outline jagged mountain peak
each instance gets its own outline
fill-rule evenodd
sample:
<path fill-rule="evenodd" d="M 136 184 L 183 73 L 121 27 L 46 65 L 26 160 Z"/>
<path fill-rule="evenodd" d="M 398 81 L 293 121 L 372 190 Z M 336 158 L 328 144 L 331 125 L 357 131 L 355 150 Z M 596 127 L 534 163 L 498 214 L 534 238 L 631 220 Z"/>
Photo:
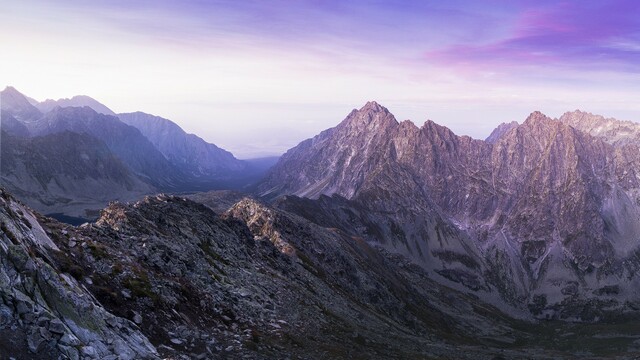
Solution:
<path fill-rule="evenodd" d="M 577 109 L 575 110 L 566 112 L 561 116 L 559 120 L 564 123 L 568 124 L 575 127 L 581 127 L 590 126 L 596 123 L 611 122 L 627 122 L 617 120 L 613 118 L 605 118 L 604 116 L 597 114 L 593 114 L 593 113 Z"/>
<path fill-rule="evenodd" d="M 341 128 L 354 135 L 364 131 L 375 131 L 397 126 L 398 122 L 388 109 L 374 101 L 368 101 L 363 107 L 358 110 L 354 109 L 338 127 Z"/>
<path fill-rule="evenodd" d="M 389 232 L 402 234 L 407 246 L 400 241 L 388 246 L 394 251 L 408 253 L 418 262 L 428 256 L 440 256 L 433 246 L 442 244 L 428 235 L 431 230 L 415 227 L 422 217 L 441 218 L 448 228 L 464 230 L 481 245 L 477 248 L 487 262 L 483 265 L 510 278 L 508 285 L 500 280 L 491 280 L 504 298 L 517 303 L 530 296 L 533 289 L 552 296 L 591 268 L 599 269 L 608 261 L 615 262 L 637 249 L 632 237 L 638 224 L 627 219 L 637 219 L 637 209 L 632 205 L 637 199 L 638 179 L 628 163 L 637 164 L 637 146 L 621 152 L 569 124 L 535 111 L 529 115 L 522 125 L 515 123 L 505 124 L 496 142 L 474 141 L 456 135 L 441 125 L 428 121 L 417 131 L 406 123 L 376 131 L 366 131 L 366 126 L 333 129 L 296 148 L 283 157 L 259 188 L 268 196 L 290 194 L 315 199 L 322 195 L 339 195 L 360 206 L 393 215 L 393 223 L 388 224 Z M 640 131 L 617 126 L 615 136 L 631 143 Z M 463 253 L 473 247 L 460 237 L 460 244 L 442 250 Z M 543 270 L 550 262 L 564 278 L 557 282 Z M 351 123 L 360 124 L 357 119 L 368 120 L 372 113 L 357 111 L 349 116 Z M 566 260 L 578 265 L 577 270 L 563 265 Z M 445 271 L 443 276 L 454 279 L 458 276 Z M 369 234 L 385 232 L 379 229 L 368 229 Z M 595 280 L 589 286 L 603 286 Z"/>
<path fill-rule="evenodd" d="M 439 124 L 430 119 L 425 121 L 421 128 L 422 132 L 433 132 L 442 134 L 445 133 L 449 133 L 455 135 L 450 129 L 445 126 Z"/>
<path fill-rule="evenodd" d="M 608 119 L 601 115 L 595 114 L 577 109 L 577 110 L 566 112 L 559 118 L 560 122 L 564 123 L 583 131 L 588 128 L 591 128 L 595 126 L 602 125 L 608 122 L 621 122 L 617 120 L 610 118 Z"/>
<path fill-rule="evenodd" d="M 592 113 L 587 111 L 584 111 L 580 109 L 577 109 L 573 111 L 568 111 L 564 113 L 566 114 L 570 114 L 583 115 L 587 115 L 591 116 L 595 114 Z"/>
<path fill-rule="evenodd" d="M 5 94 L 17 93 L 22 95 L 15 87 L 11 86 L 6 86 L 2 93 Z"/>
<path fill-rule="evenodd" d="M 88 96 L 84 95 L 77 95 L 70 98 L 63 98 L 56 100 L 48 99 L 35 105 L 40 111 L 45 112 L 51 111 L 53 109 L 58 106 L 63 107 L 83 107 L 87 106 L 91 108 L 95 111 L 102 114 L 109 115 L 116 115 L 113 111 L 106 106 L 94 99 Z"/>
<path fill-rule="evenodd" d="M 550 123 L 554 121 L 554 120 L 546 115 L 539 111 L 533 111 L 527 118 L 523 124 L 524 125 L 529 125 L 535 123 Z"/>
<path fill-rule="evenodd" d="M 369 101 L 359 110 L 362 111 L 370 111 L 379 112 L 383 111 L 388 112 L 388 109 L 375 101 Z"/>
<path fill-rule="evenodd" d="M 640 138 L 640 125 L 636 122 L 618 120 L 614 118 L 607 118 L 601 115 L 579 110 L 571 112 L 567 112 L 562 115 L 559 120 L 562 123 L 593 136 L 600 138 L 609 143 L 618 146 L 628 145 Z"/>
<path fill-rule="evenodd" d="M 26 96 L 13 87 L 8 85 L 4 90 L 0 92 L 0 108 L 3 110 L 8 112 L 18 120 L 25 122 L 37 120 L 42 115 L 40 111 L 30 103 Z"/>
<path fill-rule="evenodd" d="M 513 121 L 508 123 L 504 122 L 499 125 L 492 132 L 485 140 L 485 141 L 489 143 L 493 143 L 497 142 L 500 138 L 506 134 L 511 130 L 519 126 L 519 124 L 517 121 Z"/>
<path fill-rule="evenodd" d="M 27 97 L 14 87 L 12 86 L 7 86 L 3 89 L 5 90 L 0 91 L 0 94 L 4 96 L 9 96 L 23 98 L 27 101 Z"/>

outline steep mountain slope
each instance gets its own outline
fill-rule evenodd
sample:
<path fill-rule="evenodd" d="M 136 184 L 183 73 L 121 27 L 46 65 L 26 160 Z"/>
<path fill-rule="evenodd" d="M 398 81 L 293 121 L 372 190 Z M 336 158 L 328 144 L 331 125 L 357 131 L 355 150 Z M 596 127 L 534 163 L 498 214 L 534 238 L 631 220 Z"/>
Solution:
<path fill-rule="evenodd" d="M 11 136 L 3 132 L 1 146 L 1 184 L 35 209 L 44 213 L 59 213 L 84 218 L 93 218 L 98 214 L 94 211 L 103 207 L 110 201 L 116 200 L 129 201 L 154 191 L 151 186 L 143 182 L 115 157 L 104 143 L 88 135 L 69 132 L 62 132 L 34 138 L 22 138 Z"/>
<path fill-rule="evenodd" d="M 507 123 L 502 123 L 492 131 L 492 133 L 484 140 L 487 142 L 492 144 L 498 141 L 503 135 L 507 133 L 512 129 L 518 126 L 518 122 L 514 121 L 513 122 Z"/>
<path fill-rule="evenodd" d="M 193 134 L 188 134 L 172 121 L 159 117 L 139 112 L 134 113 L 118 114 L 118 118 L 125 123 L 136 128 L 172 163 L 191 175 L 198 178 L 225 178 L 238 177 L 239 173 L 247 168 L 247 164 L 235 158 L 231 153 L 205 141 Z"/>
<path fill-rule="evenodd" d="M 279 358 L 283 356 L 348 358 L 354 356 L 396 358 L 436 356 L 457 350 L 445 343 L 444 336 L 458 346 L 474 347 L 483 342 L 472 339 L 480 332 L 490 339 L 506 335 L 499 325 L 484 327 L 502 320 L 490 320 L 480 328 L 473 324 L 481 322 L 484 310 L 499 313 L 496 309 L 479 308 L 477 312 L 453 308 L 437 294 L 436 290 L 449 293 L 449 301 L 475 302 L 464 294 L 442 288 L 421 275 L 418 269 L 403 269 L 371 248 L 363 241 L 314 225 L 295 216 L 270 208 L 250 199 L 241 200 L 223 214 L 218 215 L 202 205 L 180 198 L 158 195 L 130 205 L 111 204 L 95 224 L 78 228 L 61 228 L 53 222 L 42 220 L 67 256 L 55 258 L 59 266 L 87 285 L 102 303 L 117 314 L 137 321 L 164 357 L 185 354 L 232 358 Z M 405 273 L 417 277 L 410 281 Z"/>
<path fill-rule="evenodd" d="M 0 112 L 2 131 L 14 137 L 9 141 L 25 152 L 18 152 L 3 145 L 14 156 L 6 158 L 12 162 L 7 169 L 12 172 L 2 175 L 10 189 L 36 209 L 49 213 L 60 213 L 65 216 L 82 217 L 88 216 L 86 210 L 92 211 L 92 217 L 109 200 L 127 200 L 159 189 L 165 191 L 193 191 L 230 188 L 239 189 L 260 179 L 266 170 L 263 162 L 250 163 L 235 159 L 232 154 L 185 132 L 171 121 L 141 113 L 125 114 L 121 117 L 142 129 L 145 133 L 113 116 L 110 110 L 90 97 L 80 96 L 56 101 L 50 100 L 40 103 L 23 95 L 13 88 L 9 87 L 0 93 L 2 105 Z M 79 136 L 79 144 L 57 143 L 51 139 L 72 140 L 70 135 L 53 136 L 71 131 Z M 69 156 L 65 159 L 57 158 L 50 162 L 67 168 L 54 169 L 47 163 L 45 150 L 56 156 Z M 93 161 L 77 161 L 81 153 L 74 150 L 97 154 Z M 71 174 L 79 166 L 83 168 L 78 175 Z M 108 157 L 102 148 L 105 144 L 108 149 Z M 54 183 L 41 183 L 43 178 Z M 117 159 L 120 164 L 116 166 L 111 163 Z M 41 108 L 45 113 L 41 113 L 33 104 Z M 42 137 L 47 140 L 27 140 Z M 33 160 L 31 164 L 20 162 Z"/>
<path fill-rule="evenodd" d="M 26 122 L 37 120 L 42 114 L 39 110 L 30 103 L 27 98 L 20 93 L 13 87 L 7 86 L 4 90 L 0 91 L 0 110 L 10 114 L 18 120 Z"/>
<path fill-rule="evenodd" d="M 80 108 L 74 107 L 62 108 L 58 107 L 44 115 L 37 121 L 26 124 L 29 129 L 31 136 L 40 136 L 68 131 L 88 134 L 104 142 L 115 155 L 135 173 L 149 183 L 155 186 L 165 188 L 175 187 L 180 182 L 180 174 L 149 141 L 135 128 L 123 123 L 116 117 L 100 114 L 87 107 Z"/>
<path fill-rule="evenodd" d="M 591 301 L 610 302 L 610 309 L 629 310 L 631 302 L 637 301 L 634 270 L 638 263 L 635 255 L 640 246 L 634 235 L 640 233 L 638 199 L 637 159 L 629 149 L 618 149 L 564 123 L 535 112 L 521 125 L 512 124 L 498 131 L 490 143 L 456 135 L 446 128 L 429 121 L 419 128 L 407 121 L 399 124 L 386 109 L 375 103 L 369 103 L 359 110 L 355 110 L 338 126 L 302 143 L 285 154 L 259 187 L 260 195 L 271 197 L 287 194 L 316 198 L 321 195 L 340 195 L 374 216 L 383 236 L 368 235 L 369 240 L 383 243 L 387 249 L 409 255 L 421 265 L 472 289 L 499 293 L 503 299 L 517 305 L 543 298 L 552 316 L 594 319 L 594 313 L 575 314 L 581 304 Z M 415 229 L 430 223 L 438 224 L 434 228 L 448 228 L 444 236 L 432 236 L 433 231 Z M 458 271 L 451 273 L 448 267 L 457 262 L 465 265 Z M 415 243 L 414 247 L 398 246 L 402 240 L 387 241 L 396 238 Z M 616 284 L 616 295 L 598 290 Z M 430 257 L 447 260 L 437 263 Z M 328 198 L 324 198 L 322 206 L 326 208 Z M 475 272 L 476 280 L 468 281 Z"/>
<path fill-rule="evenodd" d="M 0 124 L 1 130 L 6 132 L 7 134 L 18 137 L 29 137 L 29 130 L 24 123 L 16 119 L 9 111 L 0 110 Z"/>
<path fill-rule="evenodd" d="M 491 359 L 495 357 L 541 359 L 557 357 L 621 357 L 638 355 L 636 342 L 640 337 L 633 316 L 609 326 L 574 325 L 555 322 L 538 323 L 516 320 L 479 301 L 476 296 L 440 285 L 424 270 L 395 255 L 371 247 L 364 239 L 338 229 L 322 227 L 295 215 L 245 197 L 218 214 L 203 205 L 181 198 L 163 195 L 151 196 L 133 204 L 111 203 L 96 222 L 75 228 L 35 214 L 2 191 L 0 195 L 0 346 L 1 355 L 19 358 L 106 358 L 112 354 L 122 359 L 160 358 L 387 358 L 391 359 L 424 358 Z M 200 200 L 220 208 L 220 199 L 238 198 L 235 194 L 209 194 Z M 348 208 L 348 200 L 342 199 L 342 207 Z M 303 203 L 314 200 L 297 198 Z"/>
<path fill-rule="evenodd" d="M 25 359 L 29 358 L 48 359 L 104 359 L 110 357 L 122 359 L 158 359 L 156 350 L 133 323 L 109 312 L 88 292 L 84 285 L 55 266 L 55 258 L 63 254 L 51 237 L 51 232 L 40 225 L 35 214 L 0 189 L 0 351 L 1 357 Z"/>
<path fill-rule="evenodd" d="M 578 110 L 571 112 L 567 112 L 560 117 L 560 121 L 579 130 L 587 133 L 595 137 L 601 138 L 607 142 L 614 145 L 619 146 L 630 144 L 637 144 L 640 140 L 640 124 L 629 121 L 622 121 L 611 118 L 606 118 L 600 115 L 596 115 Z"/>
<path fill-rule="evenodd" d="M 58 107 L 89 107 L 98 113 L 106 115 L 110 115 L 115 116 L 116 114 L 111 110 L 107 107 L 96 100 L 88 96 L 83 95 L 79 95 L 71 98 L 65 98 L 56 100 L 48 99 L 42 102 L 35 104 L 34 106 L 39 109 L 42 113 L 46 113 Z"/>

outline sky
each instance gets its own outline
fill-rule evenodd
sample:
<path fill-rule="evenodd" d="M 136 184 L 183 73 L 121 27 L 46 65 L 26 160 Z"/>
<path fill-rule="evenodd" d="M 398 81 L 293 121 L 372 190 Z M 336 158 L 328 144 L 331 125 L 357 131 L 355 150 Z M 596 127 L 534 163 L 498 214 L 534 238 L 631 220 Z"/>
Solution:
<path fill-rule="evenodd" d="M 535 109 L 556 118 L 566 111 L 579 109 L 625 120 L 640 120 L 640 0 L 589 1 L 499 0 L 395 1 L 252 0 L 240 1 L 193 0 L 189 1 L 147 0 L 0 0 L 0 88 L 10 85 L 38 101 L 84 95 L 91 96 L 117 112 L 143 111 L 173 120 L 186 130 L 233 152 L 239 159 L 281 154 L 303 140 L 339 123 L 352 110 L 372 99 L 387 107 L 399 120 L 410 119 L 419 126 L 428 119 L 451 128 L 455 133 L 484 139 L 501 122 L 522 121 Z"/>

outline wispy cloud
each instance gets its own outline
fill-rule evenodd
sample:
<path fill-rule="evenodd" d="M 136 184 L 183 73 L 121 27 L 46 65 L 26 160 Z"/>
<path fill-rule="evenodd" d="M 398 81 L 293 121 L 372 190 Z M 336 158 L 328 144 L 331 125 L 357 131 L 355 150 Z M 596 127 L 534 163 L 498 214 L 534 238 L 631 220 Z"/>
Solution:
<path fill-rule="evenodd" d="M 396 112 L 397 118 L 423 121 L 427 116 L 462 133 L 485 137 L 490 127 L 502 121 L 521 120 L 534 109 L 557 113 L 577 108 L 640 120 L 637 98 L 640 80 L 640 1 L 473 0 L 184 0 L 19 0 L 0 5 L 0 37 L 3 54 L 0 58 L 0 86 L 11 85 L 38 99 L 66 97 L 84 93 L 102 101 L 117 111 L 146 111 L 176 120 L 187 129 L 242 154 L 250 152 L 247 143 L 279 152 L 340 120 L 347 112 L 369 100 L 378 100 Z"/>
<path fill-rule="evenodd" d="M 536 7 L 524 6 L 518 15 L 515 26 L 507 37 L 492 42 L 479 44 L 468 43 L 449 46 L 436 50 L 426 52 L 425 60 L 483 71 L 492 69 L 502 71 L 527 67 L 550 70 L 556 67 L 561 69 L 608 70 L 635 72 L 640 71 L 640 19 L 637 15 L 640 11 L 640 2 L 631 0 L 618 0 L 616 1 L 568 1 L 549 4 L 542 7 L 536 2 Z"/>

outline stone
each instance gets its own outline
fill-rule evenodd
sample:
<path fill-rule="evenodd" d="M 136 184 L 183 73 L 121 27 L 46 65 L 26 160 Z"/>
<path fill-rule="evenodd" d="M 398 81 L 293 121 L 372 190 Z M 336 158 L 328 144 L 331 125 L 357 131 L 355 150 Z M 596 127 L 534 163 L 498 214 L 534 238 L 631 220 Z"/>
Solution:
<path fill-rule="evenodd" d="M 135 313 L 133 317 L 133 322 L 138 325 L 141 325 L 143 321 L 143 320 L 142 316 L 138 313 Z"/>
<path fill-rule="evenodd" d="M 43 340 L 48 342 L 48 341 L 52 340 L 52 333 L 47 329 L 43 327 L 39 327 L 38 331 L 40 335 Z"/>
<path fill-rule="evenodd" d="M 70 360 L 78 360 L 80 359 L 80 355 L 78 351 L 75 347 L 71 346 L 62 345 L 58 345 L 58 347 L 62 353 L 66 355 L 66 357 Z"/>
<path fill-rule="evenodd" d="M 29 350 L 33 353 L 37 353 L 41 350 L 42 350 L 44 346 L 46 341 L 42 337 L 39 331 L 35 331 L 31 332 L 27 337 L 27 343 Z"/>
<path fill-rule="evenodd" d="M 23 315 L 27 313 L 31 313 L 33 310 L 33 303 L 29 300 L 25 298 L 20 298 L 22 299 L 17 300 L 16 308 L 17 312 L 19 315 Z"/>
<path fill-rule="evenodd" d="M 7 306 L 3 304 L 0 304 L 0 329 L 2 329 L 10 326 L 13 321 L 13 313 L 11 309 Z"/>
<path fill-rule="evenodd" d="M 95 348 L 91 346 L 83 346 L 81 349 L 81 351 L 82 355 L 92 359 L 94 359 L 98 357 L 98 354 Z"/>
<path fill-rule="evenodd" d="M 130 299 L 132 298 L 131 291 L 128 289 L 125 289 L 121 290 L 121 295 L 126 299 Z"/>
<path fill-rule="evenodd" d="M 57 334 L 63 334 L 67 331 L 66 327 L 62 321 L 58 319 L 54 319 L 50 321 L 48 329 L 51 332 Z"/>
<path fill-rule="evenodd" d="M 115 353 L 120 360 L 132 360 L 136 358 L 136 354 L 124 341 L 120 339 L 116 339 L 113 344 L 113 348 Z"/>
<path fill-rule="evenodd" d="M 63 334 L 63 335 L 59 341 L 60 344 L 67 345 L 73 347 L 77 346 L 81 344 L 80 340 L 74 335 L 68 332 Z"/>

